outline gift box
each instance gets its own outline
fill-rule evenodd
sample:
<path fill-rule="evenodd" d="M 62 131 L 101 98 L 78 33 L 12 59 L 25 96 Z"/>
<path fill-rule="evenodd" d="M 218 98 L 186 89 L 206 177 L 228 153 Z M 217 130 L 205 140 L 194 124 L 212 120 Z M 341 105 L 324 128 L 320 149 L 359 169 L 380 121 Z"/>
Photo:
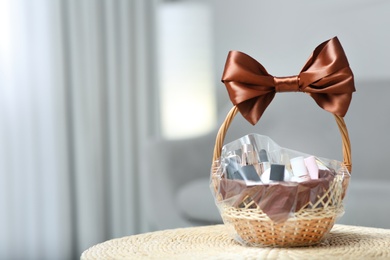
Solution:
<path fill-rule="evenodd" d="M 344 213 L 343 202 L 349 182 L 351 170 L 351 149 L 347 128 L 343 118 L 347 112 L 354 90 L 353 75 L 339 40 L 335 37 L 319 45 L 308 60 L 299 75 L 288 77 L 275 77 L 269 74 L 262 65 L 251 57 L 241 52 L 233 51 L 229 53 L 222 80 L 227 88 L 233 107 L 218 131 L 215 144 L 211 170 L 210 187 L 223 220 L 233 237 L 243 245 L 284 247 L 313 245 L 321 242 L 331 229 L 337 219 Z M 256 134 L 249 134 L 223 146 L 225 136 L 232 121 L 238 112 L 250 123 L 254 125 L 258 122 L 267 107 L 277 92 L 302 92 L 311 96 L 320 107 L 333 114 L 341 135 L 343 155 L 343 162 L 319 157 L 282 147 L 269 137 Z"/>

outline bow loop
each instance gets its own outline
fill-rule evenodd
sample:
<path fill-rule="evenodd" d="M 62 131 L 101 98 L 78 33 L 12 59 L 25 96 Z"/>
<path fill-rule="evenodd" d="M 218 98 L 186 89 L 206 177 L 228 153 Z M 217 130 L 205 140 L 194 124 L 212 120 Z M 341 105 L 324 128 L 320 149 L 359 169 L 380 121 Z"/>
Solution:
<path fill-rule="evenodd" d="M 232 103 L 237 106 L 244 118 L 252 124 L 256 124 L 265 110 L 274 98 L 276 92 L 296 92 L 300 91 L 308 93 L 320 107 L 327 111 L 339 116 L 344 117 L 348 109 L 352 96 L 352 92 L 355 91 L 353 75 L 342 47 L 336 36 L 318 46 L 309 58 L 299 75 L 286 77 L 274 77 L 268 73 L 262 65 L 250 56 L 238 51 L 233 51 L 229 52 L 222 79 L 227 89 Z"/>

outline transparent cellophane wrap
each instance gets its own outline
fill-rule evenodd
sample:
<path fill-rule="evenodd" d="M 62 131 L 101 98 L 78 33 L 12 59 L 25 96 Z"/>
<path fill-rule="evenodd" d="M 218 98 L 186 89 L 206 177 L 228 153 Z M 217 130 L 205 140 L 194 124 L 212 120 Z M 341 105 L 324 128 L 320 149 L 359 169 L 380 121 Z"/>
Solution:
<path fill-rule="evenodd" d="M 343 200 L 350 179 L 350 175 L 347 169 L 341 162 L 323 158 L 315 157 L 318 168 L 318 179 L 310 179 L 298 182 L 294 180 L 284 181 L 274 181 L 270 183 L 256 182 L 239 179 L 232 179 L 227 170 L 232 159 L 236 158 L 238 162 L 243 158 L 239 151 L 246 144 L 252 145 L 257 153 L 262 149 L 267 151 L 270 164 L 282 164 L 295 157 L 310 157 L 311 155 L 281 147 L 268 137 L 251 133 L 222 147 L 221 158 L 214 162 L 211 171 L 210 187 L 223 220 L 235 240 L 244 245 L 253 246 L 260 246 L 285 247 L 314 245 L 324 240 L 338 218 L 344 214 Z M 256 168 L 261 166 L 255 164 Z"/>

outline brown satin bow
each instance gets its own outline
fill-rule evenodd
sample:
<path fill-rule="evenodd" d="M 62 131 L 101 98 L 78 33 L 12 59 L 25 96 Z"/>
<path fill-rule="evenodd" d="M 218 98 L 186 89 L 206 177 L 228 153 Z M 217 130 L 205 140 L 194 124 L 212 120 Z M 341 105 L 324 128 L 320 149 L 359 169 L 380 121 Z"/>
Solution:
<path fill-rule="evenodd" d="M 251 57 L 241 52 L 235 51 L 230 51 L 226 63 L 222 79 L 228 91 L 231 100 L 238 108 L 244 118 L 254 125 L 258 122 L 263 113 L 274 97 L 276 92 L 304 92 L 309 94 L 316 102 L 323 109 L 339 116 L 344 117 L 347 111 L 352 98 L 352 94 L 355 90 L 353 75 L 342 47 L 337 37 L 334 37 L 318 46 L 314 51 L 299 74 L 298 76 L 280 77 L 275 77 L 269 74 L 263 66 Z"/>

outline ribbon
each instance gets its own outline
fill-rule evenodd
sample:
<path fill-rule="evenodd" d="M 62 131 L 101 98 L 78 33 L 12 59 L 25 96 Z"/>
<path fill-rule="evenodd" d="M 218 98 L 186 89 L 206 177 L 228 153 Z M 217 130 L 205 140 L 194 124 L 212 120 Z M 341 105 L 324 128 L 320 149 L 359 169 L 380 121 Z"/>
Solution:
<path fill-rule="evenodd" d="M 237 51 L 230 51 L 227 58 L 223 75 L 222 80 L 226 87 L 232 102 L 238 109 L 245 119 L 253 125 L 257 123 L 265 110 L 274 98 L 276 92 L 303 92 L 309 94 L 321 108 L 338 116 L 344 117 L 351 102 L 352 94 L 355 90 L 353 74 L 343 49 L 337 37 L 331 39 L 320 44 L 314 51 L 299 74 L 299 75 L 284 77 L 275 77 L 269 74 L 261 64 L 251 57 L 244 53 Z"/>

